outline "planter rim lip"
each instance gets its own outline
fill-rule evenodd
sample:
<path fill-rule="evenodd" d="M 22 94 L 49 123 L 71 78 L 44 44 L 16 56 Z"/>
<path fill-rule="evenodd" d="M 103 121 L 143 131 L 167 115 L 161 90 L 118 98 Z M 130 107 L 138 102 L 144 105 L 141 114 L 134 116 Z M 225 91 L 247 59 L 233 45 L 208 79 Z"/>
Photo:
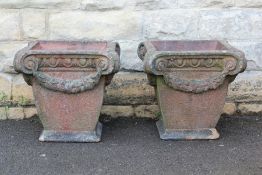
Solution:
<path fill-rule="evenodd" d="M 151 74 L 156 75 L 160 75 L 164 74 L 160 72 L 155 70 L 154 65 L 154 61 L 160 57 L 171 56 L 179 56 L 183 57 L 194 56 L 215 56 L 213 57 L 220 56 L 231 56 L 237 59 L 239 63 L 239 69 L 233 73 L 231 74 L 236 74 L 244 71 L 247 65 L 247 62 L 245 58 L 245 54 L 241 51 L 228 44 L 228 42 L 224 40 L 147 40 L 149 41 L 141 42 L 139 45 L 137 50 L 139 58 L 144 61 L 144 66 L 145 72 Z M 203 50 L 195 51 L 197 50 L 189 51 L 191 50 L 185 51 L 162 51 L 156 50 L 155 46 L 151 43 L 155 41 L 164 42 L 169 41 L 180 42 L 184 42 L 184 41 L 188 42 L 192 41 L 193 42 L 218 42 L 223 45 L 226 49 L 220 50 Z M 145 51 L 144 55 L 141 55 L 140 51 L 141 47 L 145 47 Z"/>
<path fill-rule="evenodd" d="M 103 56 L 109 59 L 110 64 L 112 65 L 113 69 L 102 73 L 104 75 L 115 73 L 120 69 L 120 47 L 118 42 L 105 41 L 85 40 L 36 40 L 38 41 L 33 41 L 29 42 L 27 46 L 17 52 L 14 59 L 14 67 L 17 72 L 19 72 L 23 73 L 22 65 L 21 60 L 22 60 L 29 56 L 38 55 L 90 55 Z M 82 49 L 75 50 L 59 49 L 41 49 L 43 50 L 37 49 L 31 49 L 40 43 L 63 43 L 68 44 L 73 43 L 77 43 L 81 44 L 82 43 L 86 44 L 91 43 L 97 44 L 101 43 L 106 44 L 105 49 L 92 49 L 88 50 Z"/>
<path fill-rule="evenodd" d="M 206 55 L 219 54 L 223 55 L 232 54 L 232 56 L 239 56 L 244 57 L 244 53 L 241 51 L 232 46 L 225 40 L 146 40 L 148 41 L 141 42 L 138 47 L 138 49 L 137 51 L 139 52 L 141 46 L 145 46 L 147 50 L 147 52 L 154 52 L 158 54 L 165 55 L 163 54 L 172 55 L 170 54 L 177 55 Z M 216 42 L 224 46 L 225 48 L 226 49 L 215 50 L 217 49 L 207 50 L 189 50 L 191 49 L 186 50 L 178 51 L 180 50 L 175 51 L 171 51 L 157 50 L 155 46 L 151 43 L 154 42 L 176 42 L 181 43 L 186 42 L 188 43 L 193 42 L 191 43 L 198 42 Z M 140 59 L 144 59 L 143 57 L 141 58 L 140 56 Z"/>
<path fill-rule="evenodd" d="M 65 54 L 91 54 L 95 53 L 100 54 L 105 54 L 108 50 L 113 49 L 115 48 L 113 47 L 119 47 L 119 45 L 117 42 L 107 41 L 86 40 L 85 40 L 36 40 L 38 41 L 33 41 L 29 42 L 26 50 L 33 53 L 42 54 Z M 88 51 L 84 49 L 69 50 L 67 49 L 36 49 L 32 50 L 37 44 L 41 44 L 42 43 L 63 43 L 68 44 L 73 43 L 73 44 L 77 43 L 82 44 L 89 44 L 87 43 L 96 44 L 94 43 L 101 44 L 107 44 L 106 49 L 98 49 L 88 50 Z"/>

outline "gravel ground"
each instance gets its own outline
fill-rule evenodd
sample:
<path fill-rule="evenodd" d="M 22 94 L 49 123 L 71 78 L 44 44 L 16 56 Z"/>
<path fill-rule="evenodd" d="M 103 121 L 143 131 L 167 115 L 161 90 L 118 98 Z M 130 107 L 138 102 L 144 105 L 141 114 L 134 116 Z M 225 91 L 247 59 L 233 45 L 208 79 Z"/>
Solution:
<path fill-rule="evenodd" d="M 38 137 L 42 129 L 42 126 L 37 117 L 20 121 L 8 120 L 0 122 L 0 175 L 90 175 L 95 175 L 110 174 L 114 175 L 135 174 L 140 175 L 145 174 L 160 175 L 164 174 L 169 175 L 188 175 L 192 174 L 197 175 L 204 175 L 208 174 L 217 175 L 262 175 L 262 117 L 223 117 L 219 122 L 217 127 L 221 136 L 220 140 L 204 141 L 166 141 L 160 140 L 155 124 L 155 121 L 147 119 L 127 119 L 121 118 L 105 122 L 103 127 L 102 142 L 98 143 L 42 143 L 38 141 Z"/>

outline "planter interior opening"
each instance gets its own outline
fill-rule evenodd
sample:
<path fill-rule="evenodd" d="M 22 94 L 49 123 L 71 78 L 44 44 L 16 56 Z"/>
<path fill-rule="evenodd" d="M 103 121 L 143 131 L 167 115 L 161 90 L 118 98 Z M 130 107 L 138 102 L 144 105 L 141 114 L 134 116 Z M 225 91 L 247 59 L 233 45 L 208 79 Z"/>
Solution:
<path fill-rule="evenodd" d="M 86 50 L 84 51 L 93 50 L 105 50 L 107 46 L 107 42 L 84 42 L 78 41 L 80 42 L 74 41 L 40 41 L 31 49 L 34 50 Z"/>
<path fill-rule="evenodd" d="M 157 51 L 215 51 L 224 50 L 228 50 L 221 42 L 213 40 L 204 40 L 200 41 L 152 41 L 153 46 L 154 46 Z"/>

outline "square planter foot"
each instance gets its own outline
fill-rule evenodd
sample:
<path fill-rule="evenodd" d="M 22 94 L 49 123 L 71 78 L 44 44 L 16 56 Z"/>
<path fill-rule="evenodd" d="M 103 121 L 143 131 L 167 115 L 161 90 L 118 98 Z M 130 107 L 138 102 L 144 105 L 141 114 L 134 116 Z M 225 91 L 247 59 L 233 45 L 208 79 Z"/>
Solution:
<path fill-rule="evenodd" d="M 215 128 L 211 128 L 195 129 L 190 130 L 186 129 L 186 130 L 181 129 L 173 130 L 169 130 L 164 128 L 163 122 L 164 121 L 160 120 L 156 122 L 157 128 L 161 139 L 166 140 L 187 140 L 206 139 L 217 139 L 219 138 L 219 134 Z"/>
<path fill-rule="evenodd" d="M 68 132 L 60 131 L 47 130 L 43 130 L 39 138 L 39 141 L 43 141 L 58 142 L 97 142 L 101 141 L 102 125 L 100 122 L 98 122 L 95 130 L 93 131 L 72 131 Z"/>

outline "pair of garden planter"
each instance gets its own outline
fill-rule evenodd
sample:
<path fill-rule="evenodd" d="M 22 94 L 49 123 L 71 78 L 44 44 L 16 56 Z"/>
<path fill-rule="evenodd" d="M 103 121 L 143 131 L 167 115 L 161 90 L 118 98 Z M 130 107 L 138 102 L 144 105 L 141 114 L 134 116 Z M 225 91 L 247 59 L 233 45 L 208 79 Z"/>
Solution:
<path fill-rule="evenodd" d="M 30 85 L 32 85 L 38 114 L 42 122 L 44 129 L 39 139 L 41 141 L 82 142 L 97 142 L 101 140 L 102 124 L 98 121 L 103 101 L 104 91 L 105 86 L 109 84 L 114 74 L 119 70 L 120 64 L 120 48 L 118 43 L 110 42 L 68 41 L 38 41 L 30 43 L 26 48 L 19 51 L 16 55 L 14 65 L 16 71 L 23 73 L 25 81 Z M 226 97 L 229 83 L 232 82 L 238 73 L 244 71 L 246 65 L 246 61 L 242 52 L 233 48 L 229 44 L 219 41 L 206 40 L 202 41 L 147 41 L 140 44 L 138 48 L 138 55 L 144 62 L 144 67 L 151 85 L 155 87 L 159 106 L 160 105 L 161 117 L 157 123 L 157 126 L 161 139 L 217 139 L 219 135 L 215 127 L 222 112 Z"/>

